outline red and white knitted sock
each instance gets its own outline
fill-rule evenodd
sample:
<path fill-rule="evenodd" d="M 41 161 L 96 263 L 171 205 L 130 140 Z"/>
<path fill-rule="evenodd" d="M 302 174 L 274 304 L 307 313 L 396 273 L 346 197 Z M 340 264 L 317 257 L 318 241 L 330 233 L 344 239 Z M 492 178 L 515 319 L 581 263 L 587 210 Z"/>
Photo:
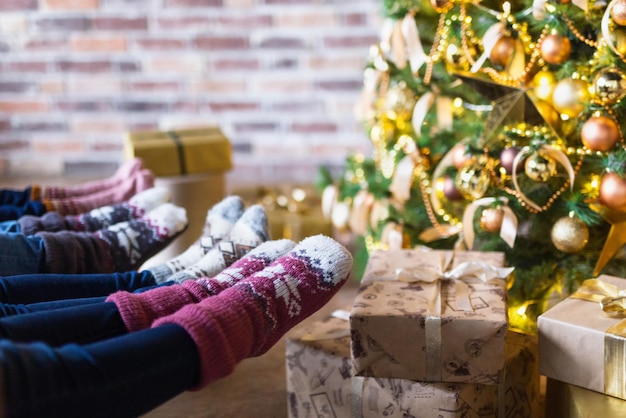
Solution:
<path fill-rule="evenodd" d="M 148 328 L 155 319 L 172 314 L 187 304 L 196 303 L 207 297 L 216 295 L 225 289 L 266 267 L 271 263 L 291 250 L 296 244 L 291 240 L 278 240 L 265 242 L 251 251 L 245 256 L 213 278 L 203 278 L 196 281 L 188 281 L 179 286 L 179 284 L 154 288 L 140 293 L 134 293 L 123 291 L 116 292 L 109 296 L 106 301 L 115 303 L 127 329 L 130 332 Z"/>
<path fill-rule="evenodd" d="M 154 321 L 153 327 L 174 323 L 184 328 L 195 342 L 200 356 L 200 379 L 197 389 L 230 374 L 238 363 L 247 358 L 261 355 L 274 345 L 286 332 L 325 305 L 345 282 L 352 268 L 352 257 L 344 247 L 330 238 L 319 235 L 305 239 L 288 254 L 280 258 L 261 271 L 224 290 L 216 296 L 207 298 L 196 304 L 187 305 L 173 314 Z"/>
<path fill-rule="evenodd" d="M 269 239 L 269 227 L 266 213 L 262 206 L 258 205 L 252 205 L 245 211 L 241 217 L 235 224 L 225 239 L 217 243 L 215 247 L 208 252 L 202 258 L 192 265 L 168 277 L 167 281 L 174 281 L 181 283 L 187 280 L 195 280 L 202 277 L 212 277 L 245 255 L 252 249 Z"/>
<path fill-rule="evenodd" d="M 178 207 L 171 203 L 164 203 L 140 218 L 116 224 L 92 234 L 105 242 L 111 254 L 115 264 L 114 271 L 126 271 L 135 270 L 149 258 L 164 248 L 187 228 L 187 220 L 185 208 Z"/>
<path fill-rule="evenodd" d="M 97 193 L 105 190 L 114 188 L 127 179 L 132 177 L 142 169 L 142 161 L 138 157 L 122 164 L 111 177 L 105 179 L 88 182 L 76 185 L 72 185 L 63 187 L 53 186 L 41 186 L 41 198 L 54 199 L 60 199 L 74 197 L 84 196 Z"/>
<path fill-rule="evenodd" d="M 157 283 L 161 283 L 167 281 L 170 276 L 191 266 L 197 262 L 203 257 L 223 239 L 227 237 L 233 227 L 241 216 L 244 211 L 244 202 L 239 196 L 228 196 L 214 206 L 208 211 L 205 224 L 200 238 L 181 254 L 161 264 L 153 266 L 148 269 L 153 275 Z"/>
<path fill-rule="evenodd" d="M 134 175 L 124 180 L 114 187 L 91 194 L 73 197 L 58 199 L 43 199 L 42 203 L 63 215 L 76 215 L 88 212 L 103 206 L 118 204 L 128 200 L 140 192 L 154 186 L 154 174 L 149 170 L 141 170 Z"/>

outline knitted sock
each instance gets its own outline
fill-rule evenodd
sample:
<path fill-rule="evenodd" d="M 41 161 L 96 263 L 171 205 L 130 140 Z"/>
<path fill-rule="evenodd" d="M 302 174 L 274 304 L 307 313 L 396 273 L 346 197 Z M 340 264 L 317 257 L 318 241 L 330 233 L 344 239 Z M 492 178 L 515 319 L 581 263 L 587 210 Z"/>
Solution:
<path fill-rule="evenodd" d="M 197 262 L 214 247 L 216 243 L 226 237 L 236 222 L 241 216 L 244 210 L 244 203 L 240 197 L 236 196 L 230 196 L 225 198 L 209 210 L 207 214 L 206 220 L 201 237 L 185 251 L 176 257 L 161 264 L 153 266 L 148 269 L 153 275 L 158 284 L 165 281 L 173 274 L 183 270 L 191 266 Z"/>
<path fill-rule="evenodd" d="M 115 263 L 115 271 L 126 271 L 135 270 L 149 258 L 160 251 L 185 230 L 187 226 L 186 210 L 169 203 L 164 203 L 140 218 L 116 224 L 110 227 L 94 232 L 95 236 L 106 242 Z"/>
<path fill-rule="evenodd" d="M 261 355 L 274 345 L 286 332 L 325 305 L 346 281 L 352 266 L 352 257 L 344 247 L 330 238 L 319 235 L 305 239 L 288 254 L 280 258 L 261 271 L 242 280 L 213 297 L 207 298 L 196 304 L 186 305 L 173 314 L 156 320 L 151 327 L 156 327 L 166 324 L 175 324 L 184 328 L 195 342 L 200 358 L 200 378 L 197 389 L 231 373 L 238 362 L 247 358 Z"/>
<path fill-rule="evenodd" d="M 42 203 L 63 215 L 75 215 L 85 213 L 97 208 L 104 206 L 118 204 L 128 200 L 140 192 L 153 187 L 154 183 L 154 174 L 149 170 L 141 170 L 133 176 L 126 179 L 114 187 L 92 194 L 81 196 L 58 199 L 43 199 Z"/>
<path fill-rule="evenodd" d="M 40 198 L 55 199 L 83 196 L 100 192 L 107 189 L 114 188 L 125 180 L 133 176 L 142 169 L 142 163 L 141 159 L 136 158 L 122 164 L 112 176 L 106 179 L 88 182 L 76 185 L 62 187 L 54 186 L 40 186 Z"/>
<path fill-rule="evenodd" d="M 137 218 L 144 215 L 145 213 L 170 200 L 170 195 L 168 190 L 164 188 L 150 188 L 134 196 L 128 201 L 120 204 L 101 207 L 84 214 L 63 216 L 56 212 L 49 212 L 39 217 L 27 215 L 21 217 L 17 220 L 22 234 L 31 235 L 41 231 L 47 231 L 51 232 L 63 230 L 94 232 L 115 224 Z"/>
<path fill-rule="evenodd" d="M 171 314 L 186 305 L 192 303 L 196 303 L 207 297 L 215 295 L 239 281 L 261 270 L 280 257 L 284 255 L 294 247 L 295 243 L 289 240 L 278 240 L 263 243 L 213 278 L 203 278 L 197 281 L 187 281 L 181 285 L 177 284 L 169 286 L 158 287 L 139 293 L 120 291 L 109 296 L 105 301 L 115 303 L 125 325 L 129 332 L 135 331 L 149 327 L 155 319 Z"/>
<path fill-rule="evenodd" d="M 269 240 L 269 230 L 267 218 L 265 211 L 261 205 L 253 205 L 247 209 L 241 217 L 235 224 L 230 232 L 228 240 L 222 240 L 212 249 L 196 263 L 182 271 L 175 273 L 166 280 L 181 283 L 187 280 L 194 280 L 201 277 L 211 277 L 218 273 L 242 257 L 251 250 L 263 242 Z"/>

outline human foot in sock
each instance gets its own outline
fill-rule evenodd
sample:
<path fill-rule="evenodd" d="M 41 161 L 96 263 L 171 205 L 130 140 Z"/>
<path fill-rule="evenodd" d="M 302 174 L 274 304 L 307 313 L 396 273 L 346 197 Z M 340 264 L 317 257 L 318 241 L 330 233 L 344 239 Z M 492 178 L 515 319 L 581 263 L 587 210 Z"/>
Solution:
<path fill-rule="evenodd" d="M 197 262 L 189 267 L 168 277 L 167 280 L 181 283 L 187 280 L 194 280 L 201 277 L 212 277 L 242 257 L 252 249 L 269 239 L 269 231 L 267 216 L 262 206 L 258 205 L 254 205 L 249 207 L 235 224 L 228 235 L 227 239 L 221 241 Z"/>
<path fill-rule="evenodd" d="M 134 196 L 129 201 L 119 204 L 100 207 L 82 215 L 61 215 L 57 212 L 49 212 L 40 217 L 29 215 L 22 216 L 17 220 L 22 234 L 31 235 L 41 231 L 53 231 L 68 230 L 93 232 L 118 223 L 141 217 L 149 211 L 170 200 L 170 193 L 166 188 L 154 187 L 143 191 Z"/>
<path fill-rule="evenodd" d="M 76 215 L 89 212 L 94 209 L 104 206 L 118 204 L 128 200 L 140 192 L 154 186 L 154 174 L 149 170 L 141 170 L 112 188 L 104 190 L 91 194 L 60 199 L 43 199 L 42 202 L 46 207 L 63 215 Z"/>
<path fill-rule="evenodd" d="M 274 345 L 287 331 L 324 306 L 346 281 L 352 266 L 352 257 L 344 247 L 330 238 L 319 235 L 305 239 L 288 254 L 280 258 L 261 271 L 242 280 L 213 297 L 207 298 L 198 303 L 185 306 L 173 314 L 156 320 L 151 327 L 173 324 L 183 327 L 195 342 L 200 358 L 200 378 L 196 390 L 231 373 L 238 362 L 247 358 L 261 355 Z"/>
<path fill-rule="evenodd" d="M 58 199 L 73 197 L 83 196 L 100 192 L 104 190 L 110 189 L 115 187 L 127 179 L 132 177 L 142 169 L 142 161 L 138 157 L 122 164 L 111 177 L 101 180 L 86 182 L 81 184 L 62 187 L 54 186 L 40 186 L 40 194 L 39 198 Z"/>
<path fill-rule="evenodd" d="M 228 196 L 214 206 L 208 211 L 201 237 L 184 252 L 165 263 L 153 266 L 148 269 L 153 275 L 158 284 L 164 282 L 173 274 L 183 270 L 191 266 L 197 262 L 219 242 L 227 236 L 244 211 L 244 202 L 239 196 Z"/>
<path fill-rule="evenodd" d="M 186 209 L 168 203 L 164 203 L 140 218 L 116 224 L 98 231 L 93 234 L 104 241 L 110 250 L 115 266 L 115 271 L 125 271 L 136 270 L 141 264 L 164 248 L 186 229 L 187 225 Z"/>
<path fill-rule="evenodd" d="M 294 248 L 295 244 L 292 240 L 284 240 L 268 241 L 251 250 L 248 254 L 212 278 L 202 278 L 196 281 L 189 280 L 181 284 L 159 287 L 140 293 L 122 291 L 114 293 L 108 297 L 106 301 L 115 303 L 122 318 L 129 332 L 135 331 L 149 327 L 155 319 L 171 314 L 186 305 L 192 303 L 196 303 L 207 297 L 216 295 L 225 289 L 261 270 Z"/>

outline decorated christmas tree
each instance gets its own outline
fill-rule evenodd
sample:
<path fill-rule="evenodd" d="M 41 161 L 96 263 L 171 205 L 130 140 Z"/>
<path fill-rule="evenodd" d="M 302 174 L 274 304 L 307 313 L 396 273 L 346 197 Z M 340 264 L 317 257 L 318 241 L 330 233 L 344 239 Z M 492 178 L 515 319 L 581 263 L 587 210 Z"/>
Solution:
<path fill-rule="evenodd" d="M 363 92 L 356 110 L 372 143 L 372 156 L 352 155 L 347 159 L 346 170 L 338 179 L 322 168 L 323 207 L 336 228 L 350 231 L 361 239 L 366 252 L 376 248 L 411 248 L 422 245 L 433 248 L 505 252 L 509 265 L 516 267 L 509 288 L 510 319 L 513 326 L 532 331 L 537 316 L 545 310 L 550 297 L 569 295 L 582 281 L 603 273 L 626 277 L 626 263 L 620 249 L 626 241 L 626 145 L 624 141 L 626 81 L 626 1 L 545 0 L 504 2 L 455 0 L 384 0 L 380 42 L 372 47 L 364 75 Z"/>

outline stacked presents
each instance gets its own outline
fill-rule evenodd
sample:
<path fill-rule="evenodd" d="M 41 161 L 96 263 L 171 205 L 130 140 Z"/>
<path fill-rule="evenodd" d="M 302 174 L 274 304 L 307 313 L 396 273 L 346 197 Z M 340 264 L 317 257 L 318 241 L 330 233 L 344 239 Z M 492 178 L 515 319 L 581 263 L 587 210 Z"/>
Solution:
<path fill-rule="evenodd" d="M 539 412 L 539 376 L 536 338 L 509 330 L 507 316 L 506 279 L 512 269 L 503 268 L 504 254 L 492 252 L 459 252 L 419 249 L 372 251 L 357 295 L 351 307 L 307 328 L 300 328 L 286 341 L 288 409 L 290 418 L 317 417 L 399 417 L 536 417 Z"/>

